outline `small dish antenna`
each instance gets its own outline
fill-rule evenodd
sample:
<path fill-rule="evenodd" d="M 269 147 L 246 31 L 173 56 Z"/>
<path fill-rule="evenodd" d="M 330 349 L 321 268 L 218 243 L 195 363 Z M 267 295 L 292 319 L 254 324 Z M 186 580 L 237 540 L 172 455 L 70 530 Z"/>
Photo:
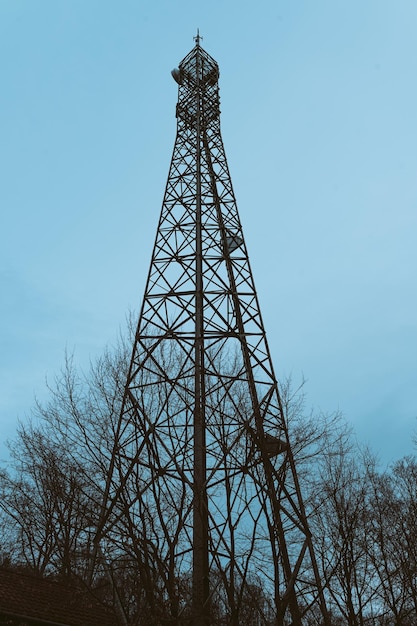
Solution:
<path fill-rule="evenodd" d="M 171 72 L 171 74 L 175 81 L 180 85 L 182 84 L 182 74 L 180 69 L 178 68 L 174 68 Z"/>

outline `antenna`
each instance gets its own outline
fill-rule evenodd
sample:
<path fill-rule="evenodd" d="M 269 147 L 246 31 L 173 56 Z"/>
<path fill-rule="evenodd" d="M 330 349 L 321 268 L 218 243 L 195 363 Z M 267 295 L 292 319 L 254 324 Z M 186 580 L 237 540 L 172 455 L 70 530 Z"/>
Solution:
<path fill-rule="evenodd" d="M 330 624 L 289 435 L 287 423 L 270 354 L 220 130 L 219 68 L 215 60 L 199 46 L 201 38 L 197 29 L 196 44 L 172 74 L 178 84 L 177 133 L 128 374 L 119 421 L 114 427 L 115 437 L 102 515 L 95 540 L 124 540 L 123 524 L 133 535 L 128 548 L 136 568 L 138 595 L 134 600 L 140 615 L 152 615 L 155 623 L 207 626 L 221 623 L 236 626 L 244 622 L 251 605 L 250 624 Z"/>
<path fill-rule="evenodd" d="M 199 28 L 197 28 L 197 34 L 194 38 L 194 42 L 195 41 L 197 46 L 201 45 L 200 44 L 200 40 L 204 39 L 203 38 L 199 33 Z"/>

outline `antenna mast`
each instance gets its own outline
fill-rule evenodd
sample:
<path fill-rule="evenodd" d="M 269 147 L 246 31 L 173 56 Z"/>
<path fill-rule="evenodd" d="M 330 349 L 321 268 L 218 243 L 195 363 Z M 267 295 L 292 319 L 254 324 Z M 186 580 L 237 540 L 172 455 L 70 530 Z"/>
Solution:
<path fill-rule="evenodd" d="M 120 420 L 115 431 L 115 444 L 107 490 L 107 500 L 100 530 L 102 538 L 124 519 L 135 529 L 139 571 L 145 571 L 150 581 L 143 600 L 158 623 L 204 626 L 211 624 L 286 624 L 301 625 L 313 610 L 329 625 L 324 598 L 284 414 L 264 328 L 220 130 L 219 69 L 215 60 L 201 48 L 197 29 L 196 45 L 172 73 L 178 85 L 177 133 L 143 301 L 136 332 Z M 244 622 L 250 604 L 252 618 Z"/>

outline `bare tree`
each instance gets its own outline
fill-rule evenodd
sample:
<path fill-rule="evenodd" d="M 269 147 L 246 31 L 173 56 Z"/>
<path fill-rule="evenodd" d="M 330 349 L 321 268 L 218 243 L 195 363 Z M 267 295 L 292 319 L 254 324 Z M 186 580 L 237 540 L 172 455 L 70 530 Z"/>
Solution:
<path fill-rule="evenodd" d="M 368 466 L 375 464 L 369 451 L 361 451 L 353 443 L 348 431 L 335 445 L 330 445 L 322 459 L 322 466 L 318 483 L 321 491 L 316 500 L 317 510 L 313 522 L 317 535 L 321 540 L 321 560 L 331 604 L 335 613 L 340 613 L 348 626 L 362 626 L 368 624 L 374 613 L 375 573 L 368 551 L 368 526 L 370 490 L 368 478 Z"/>
<path fill-rule="evenodd" d="M 85 552 L 85 544 L 87 540 L 86 528 L 91 524 L 89 511 L 90 505 L 89 487 L 86 482 L 80 467 L 69 459 L 66 448 L 59 448 L 48 439 L 42 431 L 30 425 L 19 427 L 18 442 L 10 449 L 16 470 L 14 474 L 4 473 L 1 479 L 1 506 L 4 516 L 8 517 L 14 530 L 14 540 L 9 549 L 18 558 L 40 573 L 44 573 L 53 570 L 63 577 L 71 577 L 81 566 L 79 555 Z"/>
<path fill-rule="evenodd" d="M 368 544 L 369 554 L 378 577 L 376 590 L 381 610 L 381 624 L 411 625 L 417 612 L 417 467 L 415 458 L 407 457 L 394 464 L 390 471 L 379 473 L 375 471 L 370 475 L 372 490 L 370 506 Z"/>
<path fill-rule="evenodd" d="M 129 357 L 130 339 L 103 353 L 86 374 L 77 371 L 72 357 L 67 357 L 62 371 L 49 386 L 49 401 L 36 404 L 32 422 L 21 425 L 11 449 L 13 468 L 0 474 L 0 524 L 4 528 L 1 549 L 12 561 L 25 563 L 40 573 L 78 579 L 96 589 L 107 581 L 100 595 L 118 606 L 121 624 L 185 624 L 189 618 L 187 606 L 191 592 L 185 518 L 191 504 L 188 490 L 175 480 L 175 487 L 163 490 L 158 482 L 150 483 L 143 454 L 163 455 L 165 437 L 170 437 L 172 448 L 178 435 L 173 429 L 159 435 L 158 446 L 144 448 L 131 430 L 130 449 L 117 450 L 119 419 Z M 341 414 L 321 415 L 306 411 L 303 382 L 297 389 L 287 380 L 280 389 L 305 503 L 325 591 L 332 606 L 332 623 L 353 626 L 388 623 L 405 624 L 416 607 L 416 463 L 410 459 L 397 464 L 389 474 L 378 475 L 371 454 L 360 455 Z M 212 565 L 212 613 L 215 624 L 270 625 L 276 620 L 273 562 L 261 546 L 274 530 L 272 517 L 257 518 L 261 507 L 269 505 L 261 499 L 266 487 L 262 466 L 253 455 L 253 434 L 243 417 L 237 430 L 234 414 L 250 414 L 250 402 L 233 373 L 233 355 L 213 355 L 227 360 L 234 393 L 211 395 L 213 413 L 207 428 L 224 472 L 225 494 L 219 505 L 226 511 L 227 541 L 212 551 L 217 555 Z M 145 377 L 142 398 L 145 420 L 142 431 L 152 433 L 154 415 L 164 407 L 175 416 L 177 395 L 167 386 L 159 385 L 157 394 L 147 394 Z M 241 509 L 243 515 L 251 515 L 251 534 L 238 535 L 232 519 Z M 307 561 L 301 577 L 306 581 L 306 592 L 299 588 L 301 611 L 312 605 L 308 590 L 312 572 Z M 177 367 L 175 353 L 160 353 L 157 358 L 165 360 L 164 370 Z M 320 617 L 309 608 L 303 623 L 320 625 Z M 297 525 L 285 529 L 289 547 L 292 535 L 297 542 Z M 187 460 L 178 456 L 176 470 L 184 473 Z M 246 502 L 256 495 L 258 504 L 248 509 Z M 258 487 L 257 494 L 250 491 L 245 478 Z M 249 557 L 257 564 L 257 573 L 248 567 Z M 177 557 L 183 551 L 183 566 Z M 227 516 L 228 506 L 235 514 Z M 108 480 L 112 465 L 112 484 Z"/>

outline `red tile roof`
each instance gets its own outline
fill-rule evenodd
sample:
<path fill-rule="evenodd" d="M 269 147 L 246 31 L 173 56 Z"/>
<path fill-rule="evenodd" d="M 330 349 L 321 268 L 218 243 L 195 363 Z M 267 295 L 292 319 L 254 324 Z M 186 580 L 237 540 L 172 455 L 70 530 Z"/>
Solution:
<path fill-rule="evenodd" d="M 25 618 L 31 620 L 65 626 L 115 626 L 117 621 L 113 612 L 108 608 L 104 606 L 87 590 L 73 588 L 57 582 L 5 569 L 0 569 L 0 616 Z"/>

